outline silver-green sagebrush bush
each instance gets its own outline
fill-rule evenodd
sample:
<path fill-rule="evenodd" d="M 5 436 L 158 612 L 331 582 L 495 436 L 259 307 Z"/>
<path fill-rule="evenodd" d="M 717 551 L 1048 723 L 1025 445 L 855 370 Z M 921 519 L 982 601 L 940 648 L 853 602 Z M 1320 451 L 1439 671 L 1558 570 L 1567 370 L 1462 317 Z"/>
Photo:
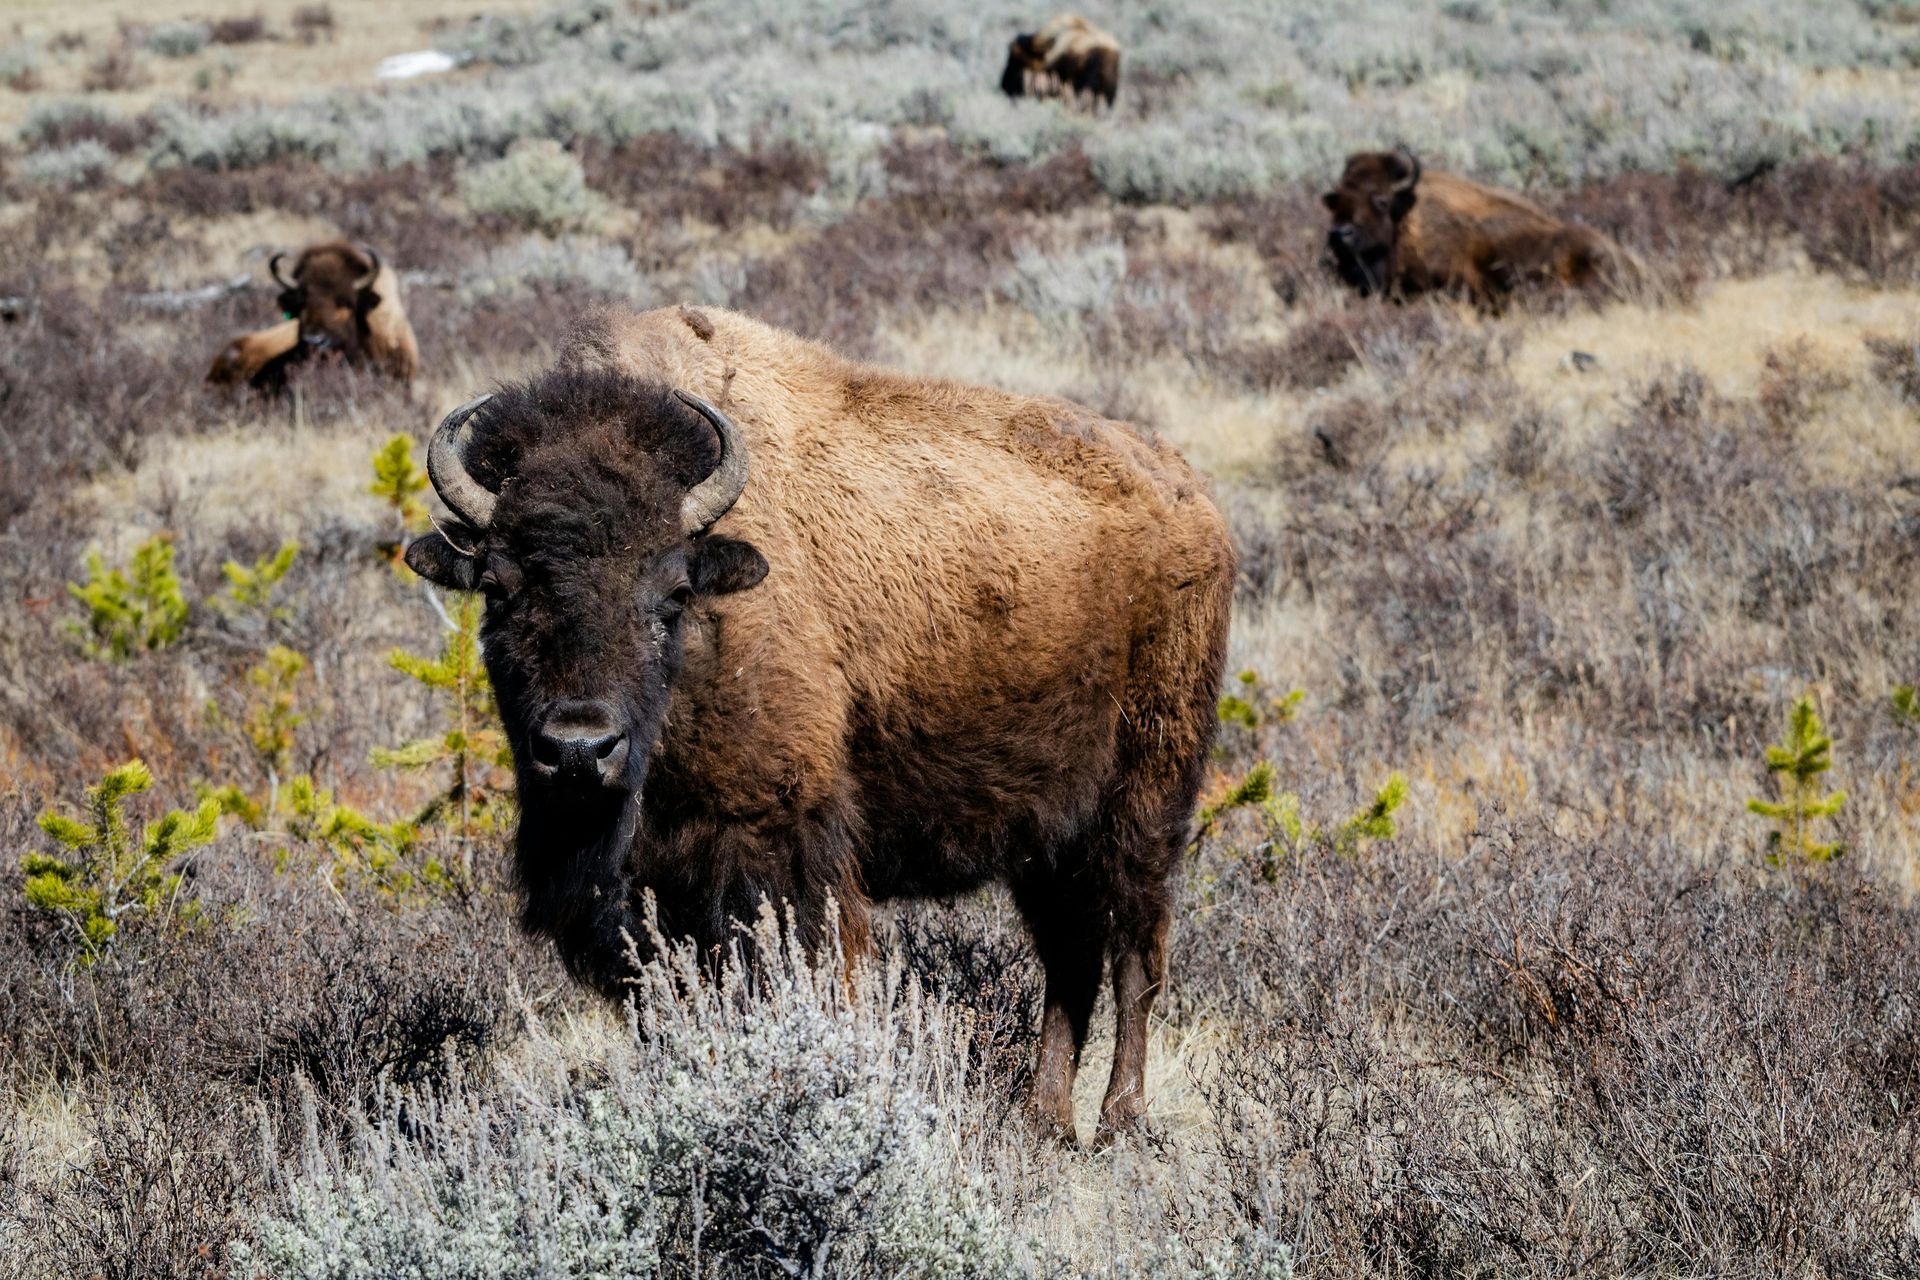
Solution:
<path fill-rule="evenodd" d="M 950 1113 L 969 1104 L 951 1089 L 963 1071 L 964 1037 L 943 1007 L 891 969 L 846 980 L 838 962 L 809 965 L 768 915 L 756 927 L 757 966 L 735 955 L 715 980 L 684 950 L 640 970 L 626 1033 L 583 1054 L 539 1025 L 491 1086 L 464 1080 L 442 1097 L 390 1097 L 383 1113 L 336 1143 L 310 1122 L 301 1160 L 290 1170 L 287 1208 L 258 1223 L 258 1246 L 238 1249 L 243 1275 L 278 1280 L 386 1280 L 391 1276 L 496 1277 L 700 1275 L 994 1277 L 1032 1271 Z"/>
<path fill-rule="evenodd" d="M 873 155 L 897 126 L 943 126 L 956 142 L 1006 164 L 1034 164 L 1075 145 L 1086 148 L 1102 186 L 1119 199 L 1185 203 L 1267 192 L 1278 184 L 1329 177 L 1345 152 L 1404 140 L 1440 166 L 1503 182 L 1565 182 L 1690 162 L 1733 169 L 1833 150 L 1885 161 L 1903 157 L 1920 121 L 1915 104 L 1897 96 L 1828 91 L 1812 77 L 1829 66 L 1911 65 L 1920 59 L 1916 30 L 1862 4 L 1568 6 L 1541 0 L 1505 5 L 1350 3 L 1153 6 L 1101 16 L 1125 47 L 1121 111 L 1098 120 L 1055 103 L 1006 103 L 995 80 L 1008 33 L 1032 25 L 1032 7 L 992 0 L 959 14 L 930 0 L 890 0 L 849 15 L 843 5 L 708 2 L 642 14 L 607 4 L 576 4 L 476 28 L 461 51 L 489 67 L 483 79 L 377 95 L 338 94 L 222 115 L 167 106 L 156 113 L 155 162 L 233 169 L 301 154 L 344 169 L 387 167 L 444 156 L 484 162 L 531 138 L 616 144 L 659 131 L 742 147 L 789 142 L 831 157 L 837 197 L 857 196 L 861 157 Z M 1150 110 L 1131 104 L 1151 91 Z"/>

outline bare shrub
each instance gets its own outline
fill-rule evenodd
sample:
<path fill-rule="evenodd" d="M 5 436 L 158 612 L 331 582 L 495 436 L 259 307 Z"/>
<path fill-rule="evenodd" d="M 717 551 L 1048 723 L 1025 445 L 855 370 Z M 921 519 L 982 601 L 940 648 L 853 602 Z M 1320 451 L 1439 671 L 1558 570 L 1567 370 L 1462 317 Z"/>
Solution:
<path fill-rule="evenodd" d="M 224 45 L 238 45 L 258 42 L 272 38 L 265 16 L 257 11 L 251 15 L 230 17 L 213 20 L 210 24 L 209 35 L 212 43 Z"/>
<path fill-rule="evenodd" d="M 139 88 L 150 79 L 139 63 L 132 47 L 124 41 L 103 54 L 88 66 L 82 82 L 87 92 L 123 92 Z"/>
<path fill-rule="evenodd" d="M 1920 406 L 1920 335 L 1908 338 L 1889 336 L 1871 336 L 1866 339 L 1875 376 L 1895 390 L 1907 404 Z"/>
<path fill-rule="evenodd" d="M 336 23 L 330 4 L 324 3 L 303 5 L 295 8 L 291 20 L 295 33 L 304 43 L 311 44 L 323 39 L 330 40 L 334 38 Z"/>

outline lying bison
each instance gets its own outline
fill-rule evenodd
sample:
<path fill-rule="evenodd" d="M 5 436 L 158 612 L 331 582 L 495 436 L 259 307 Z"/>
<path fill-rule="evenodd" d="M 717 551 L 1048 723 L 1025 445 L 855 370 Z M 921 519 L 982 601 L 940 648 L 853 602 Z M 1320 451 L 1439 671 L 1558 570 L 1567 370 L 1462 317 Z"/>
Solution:
<path fill-rule="evenodd" d="M 292 365 L 318 356 L 336 356 L 357 367 L 367 367 L 410 383 L 418 368 L 418 346 L 401 300 L 397 275 L 369 248 L 336 241 L 309 246 L 298 255 L 289 280 L 279 269 L 285 253 L 274 254 L 268 269 L 281 290 L 278 301 L 287 322 L 234 339 L 217 357 L 207 377 L 210 382 L 229 384 L 245 383 L 265 391 L 279 388 Z"/>
<path fill-rule="evenodd" d="M 1591 229 L 1563 221 L 1523 197 L 1440 172 L 1425 172 L 1411 152 L 1358 153 L 1349 158 L 1339 184 L 1322 199 L 1333 220 L 1327 241 L 1340 277 L 1363 294 L 1405 297 L 1431 291 L 1461 292 L 1483 306 L 1497 306 L 1514 290 L 1525 285 L 1564 285 L 1593 290 L 1619 287 L 1625 259 L 1610 241 Z"/>
<path fill-rule="evenodd" d="M 1010 97 L 1085 96 L 1089 102 L 1112 105 L 1118 92 L 1120 68 L 1120 47 L 1114 37 L 1077 15 L 1060 15 L 1036 33 L 1019 33 L 1011 43 L 1001 82 L 1002 90 Z"/>
<path fill-rule="evenodd" d="M 789 902 L 805 937 L 820 940 L 832 910 L 854 955 L 867 949 L 870 903 L 1006 883 L 1031 930 L 1047 981 L 1034 1106 L 1069 1136 L 1076 1065 L 1108 957 L 1117 1009 L 1117 1054 L 1102 1110 L 1102 1137 L 1141 1116 L 1148 1013 L 1164 977 L 1170 890 L 1215 724 L 1235 559 L 1220 515 L 1179 454 L 1071 404 L 867 368 L 730 311 L 671 309 L 601 320 L 546 373 L 460 406 L 438 426 L 427 455 L 435 489 L 457 520 L 409 545 L 406 562 L 437 585 L 485 592 L 484 650 L 520 781 L 517 862 L 527 928 L 552 938 L 576 975 L 618 992 L 649 890 L 663 931 L 715 948 L 765 901 Z"/>

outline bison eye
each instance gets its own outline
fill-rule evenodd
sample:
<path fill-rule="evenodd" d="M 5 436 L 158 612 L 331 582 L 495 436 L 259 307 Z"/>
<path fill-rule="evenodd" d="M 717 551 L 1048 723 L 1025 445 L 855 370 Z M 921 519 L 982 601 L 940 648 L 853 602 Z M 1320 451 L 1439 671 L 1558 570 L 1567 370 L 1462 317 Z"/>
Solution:
<path fill-rule="evenodd" d="M 508 593 L 500 578 L 492 569 L 483 572 L 479 578 L 477 584 L 478 588 L 491 599 L 498 600 L 504 599 Z"/>
<path fill-rule="evenodd" d="M 661 600 L 659 611 L 663 617 L 670 620 L 679 616 L 691 601 L 693 593 L 689 584 L 683 582 L 667 593 Z"/>

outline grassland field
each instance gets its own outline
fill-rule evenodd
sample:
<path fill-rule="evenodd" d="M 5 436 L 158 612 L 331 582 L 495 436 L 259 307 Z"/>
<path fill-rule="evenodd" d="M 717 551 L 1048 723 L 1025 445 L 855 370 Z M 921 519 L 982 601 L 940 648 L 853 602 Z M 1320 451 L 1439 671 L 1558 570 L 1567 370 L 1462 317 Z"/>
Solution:
<path fill-rule="evenodd" d="M 1116 3 L 1089 11 L 1127 50 L 1111 113 L 999 95 L 1006 39 L 1049 15 L 1005 2 L 265 3 L 0 0 L 0 1105 L 0 1273 L 25 1277 L 750 1276 L 1909 1276 L 1920 1270 L 1920 447 L 1920 10 L 1898 0 Z M 592 999 L 512 923 L 510 776 L 485 743 L 452 760 L 461 702 L 390 661 L 441 652 L 461 609 L 390 562 L 414 515 L 372 491 L 375 453 L 493 382 L 537 371 L 589 310 L 683 303 L 736 308 L 891 367 L 1074 399 L 1172 442 L 1209 478 L 1240 552 L 1228 685 L 1149 1056 L 1150 1129 L 1106 1152 L 1039 1143 L 1022 1119 L 1040 979 L 1011 905 L 997 893 L 889 910 L 880 962 L 852 989 L 800 958 L 710 984 L 656 963 L 624 1012 Z M 1346 292 L 1324 265 L 1322 192 L 1349 151 L 1396 145 L 1605 231 L 1644 265 L 1628 297 L 1525 296 L 1495 313 L 1445 298 L 1389 303 Z M 203 385 L 222 343 L 279 319 L 268 256 L 337 234 L 374 245 L 399 272 L 423 359 L 413 386 L 324 367 L 271 400 Z M 224 796 L 216 825 L 98 937 L 29 892 L 48 810 L 83 816 L 88 788 L 136 757 L 154 780 L 125 804 L 135 827 Z M 185 610 L 116 659 L 70 586 L 136 559 L 168 548 Z M 1846 793 L 1798 850 L 1747 803 L 1781 796 L 1766 756 L 1804 697 L 1833 740 L 1812 794 Z M 451 73 L 380 82 L 381 58 L 428 47 L 458 55 Z M 230 578 L 293 543 L 286 574 L 250 603 Z M 1079 1092 L 1086 1135 L 1112 1037 L 1097 1030 Z M 1398 775 L 1406 789 L 1384 824 L 1361 822 Z"/>

